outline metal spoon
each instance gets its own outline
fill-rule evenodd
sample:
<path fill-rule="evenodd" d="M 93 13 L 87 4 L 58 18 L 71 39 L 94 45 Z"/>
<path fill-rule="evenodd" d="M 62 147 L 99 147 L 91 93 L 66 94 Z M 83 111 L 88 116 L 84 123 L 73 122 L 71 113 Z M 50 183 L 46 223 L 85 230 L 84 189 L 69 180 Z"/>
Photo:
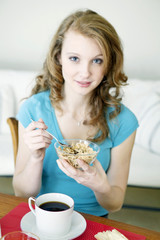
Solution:
<path fill-rule="evenodd" d="M 61 146 L 66 147 L 73 147 L 71 145 L 67 144 L 65 144 L 59 141 L 56 137 L 46 130 L 44 130 L 44 131 L 53 137 Z M 34 121 L 31 117 L 31 121 L 34 122 Z"/>

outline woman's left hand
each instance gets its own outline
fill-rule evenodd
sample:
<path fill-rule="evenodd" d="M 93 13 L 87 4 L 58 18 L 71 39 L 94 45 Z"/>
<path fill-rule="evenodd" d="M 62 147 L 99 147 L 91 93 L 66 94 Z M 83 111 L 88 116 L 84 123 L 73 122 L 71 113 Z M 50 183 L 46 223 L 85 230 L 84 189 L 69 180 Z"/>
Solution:
<path fill-rule="evenodd" d="M 66 160 L 62 159 L 58 159 L 57 162 L 58 165 L 61 170 L 68 176 L 74 179 L 79 183 L 87 187 L 88 187 L 94 191 L 98 191 L 101 189 L 102 185 L 104 186 L 105 184 L 105 187 L 108 182 L 107 179 L 107 176 L 99 161 L 96 159 L 91 167 L 90 165 L 89 165 L 82 160 L 78 159 L 78 163 L 81 168 L 82 169 L 77 169 L 70 165 Z"/>

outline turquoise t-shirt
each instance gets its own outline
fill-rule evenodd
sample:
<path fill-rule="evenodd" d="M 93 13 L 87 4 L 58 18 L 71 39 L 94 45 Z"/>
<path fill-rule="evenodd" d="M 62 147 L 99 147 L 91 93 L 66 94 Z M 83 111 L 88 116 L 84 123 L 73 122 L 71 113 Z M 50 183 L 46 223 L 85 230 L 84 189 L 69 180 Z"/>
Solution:
<path fill-rule="evenodd" d="M 108 211 L 99 205 L 92 190 L 78 183 L 73 179 L 69 177 L 64 173 L 60 170 L 55 160 L 58 159 L 54 146 L 55 140 L 53 139 L 51 145 L 47 148 L 43 164 L 42 180 L 42 184 L 39 195 L 46 193 L 53 192 L 65 193 L 70 196 L 74 199 L 75 205 L 74 210 L 100 216 L 104 215 L 108 213 Z M 31 123 L 31 118 L 37 122 L 41 117 L 47 126 L 50 133 L 54 134 L 57 139 L 63 139 L 56 117 L 54 109 L 51 104 L 49 97 L 50 91 L 46 91 L 34 95 L 26 100 L 22 105 L 17 116 L 17 118 L 25 128 Z M 106 139 L 98 145 L 100 146 L 100 151 L 97 158 L 106 172 L 108 170 L 110 163 L 110 156 L 111 148 L 119 145 L 126 139 L 137 129 L 138 125 L 137 119 L 133 113 L 126 107 L 122 104 L 122 110 L 120 114 L 113 120 L 108 122 L 110 133 L 110 137 Z M 113 110 L 109 107 L 106 114 L 106 118 L 108 119 L 109 113 Z"/>

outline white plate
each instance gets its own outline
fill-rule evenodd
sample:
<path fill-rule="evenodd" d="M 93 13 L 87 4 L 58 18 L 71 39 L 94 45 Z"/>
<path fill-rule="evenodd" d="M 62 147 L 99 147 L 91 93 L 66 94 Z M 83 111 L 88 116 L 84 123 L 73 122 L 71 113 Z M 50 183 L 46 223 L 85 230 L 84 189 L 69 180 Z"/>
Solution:
<path fill-rule="evenodd" d="M 68 240 L 73 239 L 79 236 L 85 231 L 86 227 L 86 221 L 82 215 L 75 211 L 73 211 L 73 214 L 71 228 L 69 232 L 69 233 L 62 237 L 58 238 L 58 239 L 54 237 L 54 239 L 55 240 Z M 23 231 L 26 231 L 31 232 L 34 234 L 35 234 L 40 237 L 41 240 L 49 240 L 53 239 L 53 237 L 47 237 L 39 233 L 36 227 L 35 217 L 31 211 L 26 214 L 25 214 L 21 220 L 20 226 Z"/>

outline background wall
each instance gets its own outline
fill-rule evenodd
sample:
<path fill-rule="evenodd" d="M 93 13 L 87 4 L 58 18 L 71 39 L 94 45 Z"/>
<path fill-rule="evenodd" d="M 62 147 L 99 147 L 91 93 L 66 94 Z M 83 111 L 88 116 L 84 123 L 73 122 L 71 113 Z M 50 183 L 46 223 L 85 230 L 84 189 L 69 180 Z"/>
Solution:
<path fill-rule="evenodd" d="M 0 0 L 0 69 L 33 70 L 41 70 L 51 39 L 61 20 L 73 11 L 80 8 L 90 8 L 96 11 L 102 15 L 114 25 L 122 41 L 124 47 L 125 63 L 125 70 L 129 77 L 138 77 L 148 79 L 156 79 L 160 78 L 160 29 L 159 25 L 160 21 L 160 0 L 101 0 L 97 1 L 91 0 L 81 0 L 79 1 L 73 0 Z"/>

